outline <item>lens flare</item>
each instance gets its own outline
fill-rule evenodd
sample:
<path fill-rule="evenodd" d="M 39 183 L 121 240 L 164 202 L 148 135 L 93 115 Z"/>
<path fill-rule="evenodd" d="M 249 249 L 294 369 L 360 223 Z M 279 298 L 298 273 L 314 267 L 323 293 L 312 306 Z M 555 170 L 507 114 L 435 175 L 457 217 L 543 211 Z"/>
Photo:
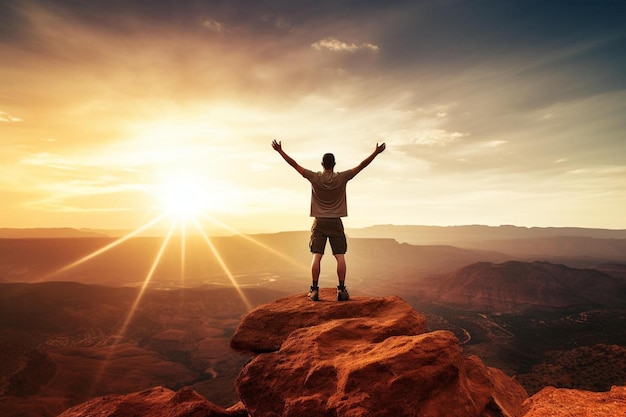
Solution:
<path fill-rule="evenodd" d="M 130 310 L 118 334 L 121 339 L 125 334 L 127 328 L 133 317 L 135 312 L 139 305 L 145 291 L 154 274 L 156 269 L 159 264 L 164 252 L 167 247 L 177 223 L 173 222 L 157 254 L 145 279 L 144 280 L 137 297 Z"/>
<path fill-rule="evenodd" d="M 229 279 L 238 293 L 241 299 L 246 306 L 247 310 L 251 310 L 252 308 L 251 304 L 235 279 L 233 275 L 225 263 L 222 257 L 217 250 L 210 239 L 202 228 L 194 218 L 194 224 L 207 244 L 208 246 L 219 263 L 222 269 Z"/>
<path fill-rule="evenodd" d="M 113 335 L 113 342 L 108 348 L 108 352 L 98 372 L 94 378 L 91 391 L 94 392 L 102 379 L 117 348 L 123 340 L 130 324 L 138 307 L 159 263 L 173 233 L 173 231 L 177 223 L 173 221 L 163 242 L 139 291 L 132 306 L 128 312 L 126 317 L 120 329 L 116 335 Z"/>
<path fill-rule="evenodd" d="M 204 213 L 203 217 L 215 225 L 225 230 L 227 230 L 238 236 L 243 238 L 248 241 L 277 256 L 282 259 L 285 260 L 291 264 L 300 268 L 304 271 L 308 271 L 309 269 L 308 265 L 304 265 L 300 262 L 286 255 L 250 236 L 242 233 L 226 224 Z M 195 227 L 198 227 L 197 223 Z"/>
<path fill-rule="evenodd" d="M 167 216 L 162 214 L 139 228 L 107 245 L 78 260 L 67 265 L 39 279 L 43 281 L 47 280 L 52 277 L 62 273 L 86 262 L 102 254 L 126 241 L 159 222 Z"/>
<path fill-rule="evenodd" d="M 127 241 L 153 226 L 169 218 L 170 220 L 169 228 L 157 252 L 132 304 L 128 310 L 118 331 L 112 335 L 103 362 L 95 376 L 91 386 L 91 392 L 96 393 L 100 384 L 104 382 L 104 377 L 115 354 L 124 340 L 142 301 L 159 265 L 162 261 L 164 254 L 171 242 L 175 231 L 178 226 L 180 233 L 180 265 L 179 270 L 181 287 L 185 286 L 187 259 L 188 255 L 187 240 L 189 235 L 188 228 L 192 223 L 217 261 L 220 267 L 236 291 L 247 311 L 252 310 L 252 305 L 218 250 L 195 216 L 199 215 L 220 228 L 249 241 L 283 260 L 304 270 L 308 270 L 308 266 L 303 264 L 260 241 L 240 232 L 205 213 L 196 213 L 200 205 L 186 198 L 183 206 L 170 206 L 167 211 L 135 230 L 97 250 L 79 259 L 64 266 L 40 279 L 45 280 L 63 273 L 87 262 Z M 191 206 L 193 210 L 184 209 Z"/>

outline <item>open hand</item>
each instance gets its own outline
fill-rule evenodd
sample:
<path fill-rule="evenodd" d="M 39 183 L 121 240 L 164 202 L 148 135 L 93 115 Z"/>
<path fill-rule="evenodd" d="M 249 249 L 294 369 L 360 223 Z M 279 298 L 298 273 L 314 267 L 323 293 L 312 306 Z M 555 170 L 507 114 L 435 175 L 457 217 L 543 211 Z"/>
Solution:
<path fill-rule="evenodd" d="M 272 148 L 278 152 L 281 152 L 282 150 L 282 148 L 281 141 L 273 140 L 272 144 Z"/>

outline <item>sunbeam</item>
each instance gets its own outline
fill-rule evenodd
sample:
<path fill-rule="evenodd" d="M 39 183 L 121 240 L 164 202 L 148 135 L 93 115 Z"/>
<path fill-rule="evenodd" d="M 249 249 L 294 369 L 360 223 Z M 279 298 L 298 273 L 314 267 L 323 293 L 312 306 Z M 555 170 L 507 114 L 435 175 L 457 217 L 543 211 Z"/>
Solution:
<path fill-rule="evenodd" d="M 173 221 L 167 234 L 163 241 L 163 242 L 147 275 L 137 296 L 135 301 L 128 314 L 118 335 L 119 339 L 123 338 L 127 328 L 134 314 L 153 275 L 172 236 L 176 223 L 177 222 Z"/>
<path fill-rule="evenodd" d="M 252 309 L 252 307 L 249 301 L 241 289 L 239 285 L 236 281 L 233 275 L 225 263 L 223 259 L 215 247 L 210 239 L 202 228 L 194 218 L 193 220 L 194 224 L 200 233 L 212 252 L 215 257 L 226 274 L 241 298 L 246 307 L 248 311 Z"/>
<path fill-rule="evenodd" d="M 92 392 L 94 391 L 101 380 L 116 349 L 123 339 L 126 333 L 128 327 L 133 318 L 136 311 L 157 267 L 170 240 L 177 222 L 172 220 L 172 223 L 167 234 L 163 240 L 163 242 L 140 289 L 138 294 L 123 323 L 116 335 L 113 335 L 113 342 L 108 349 L 108 353 L 105 358 L 103 363 L 94 379 L 92 387 Z"/>
<path fill-rule="evenodd" d="M 180 229 L 181 249 L 180 270 L 180 274 L 181 284 L 184 288 L 185 284 L 185 276 L 186 254 L 186 219 L 182 217 L 180 224 Z"/>
<path fill-rule="evenodd" d="M 203 217 L 217 226 L 218 226 L 233 233 L 238 236 L 243 238 L 249 241 L 275 255 L 285 260 L 291 264 L 300 268 L 304 271 L 309 271 L 309 266 L 302 263 L 288 256 L 265 244 L 253 238 L 248 235 L 242 233 L 228 225 L 206 214 L 203 214 Z M 198 227 L 197 223 L 195 227 Z"/>
<path fill-rule="evenodd" d="M 53 272 L 41 278 L 40 281 L 45 281 L 52 277 L 71 269 L 102 254 L 115 247 L 145 230 L 162 220 L 167 215 L 163 214 L 128 234 L 101 248 L 84 257 Z"/>

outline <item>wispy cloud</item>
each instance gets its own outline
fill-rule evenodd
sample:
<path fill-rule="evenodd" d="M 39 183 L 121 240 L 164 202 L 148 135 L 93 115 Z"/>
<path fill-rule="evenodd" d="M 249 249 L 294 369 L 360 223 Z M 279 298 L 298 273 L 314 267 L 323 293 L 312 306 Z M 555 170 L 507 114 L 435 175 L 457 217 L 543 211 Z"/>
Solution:
<path fill-rule="evenodd" d="M 334 52 L 343 52 L 354 53 L 361 50 L 372 51 L 376 52 L 379 50 L 379 46 L 369 43 L 349 43 L 341 41 L 334 37 L 327 37 L 312 44 L 311 47 L 317 50 L 321 50 L 325 49 Z"/>
<path fill-rule="evenodd" d="M 23 121 L 19 118 L 11 115 L 5 112 L 1 111 L 0 112 L 0 122 L 11 123 L 20 122 Z"/>
<path fill-rule="evenodd" d="M 469 135 L 468 133 L 452 132 L 442 129 L 429 129 L 421 132 L 417 132 L 413 140 L 413 144 L 428 146 L 444 146 L 456 142 Z"/>
<path fill-rule="evenodd" d="M 493 141 L 488 141 L 479 143 L 479 146 L 487 148 L 493 148 L 501 146 L 507 143 L 509 141 L 503 140 L 491 140 Z"/>
<path fill-rule="evenodd" d="M 283 15 L 263 14 L 261 17 L 261 21 L 271 24 L 274 28 L 278 29 L 283 30 L 291 29 L 293 26 L 289 18 Z"/>
<path fill-rule="evenodd" d="M 46 167 L 64 171 L 75 171 L 80 168 L 80 164 L 71 161 L 61 156 L 47 152 L 40 152 L 24 157 L 21 161 L 22 164 L 42 167 Z"/>
<path fill-rule="evenodd" d="M 227 24 L 213 19 L 207 19 L 202 22 L 202 26 L 209 31 L 214 32 L 220 34 L 230 33 L 234 31 L 234 28 Z"/>

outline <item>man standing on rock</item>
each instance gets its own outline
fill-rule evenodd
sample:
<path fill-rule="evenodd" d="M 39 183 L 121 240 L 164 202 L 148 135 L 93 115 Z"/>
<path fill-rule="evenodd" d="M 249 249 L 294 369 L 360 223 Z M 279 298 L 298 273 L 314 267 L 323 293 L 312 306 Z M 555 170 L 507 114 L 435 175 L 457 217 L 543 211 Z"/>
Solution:
<path fill-rule="evenodd" d="M 292 158 L 284 152 L 280 141 L 273 140 L 272 146 L 283 158 L 290 165 L 311 183 L 312 192 L 310 216 L 315 218 L 312 226 L 309 246 L 313 257 L 311 266 L 312 282 L 311 289 L 307 296 L 311 301 L 319 301 L 319 289 L 318 285 L 321 261 L 323 256 L 327 239 L 330 242 L 333 254 L 337 261 L 337 272 L 339 284 L 337 294 L 338 301 L 344 301 L 349 299 L 349 295 L 345 285 L 346 267 L 345 256 L 347 249 L 347 244 L 341 217 L 347 217 L 347 209 L 346 188 L 347 182 L 353 178 L 374 160 L 376 156 L 384 151 L 386 147 L 385 143 L 377 144 L 375 150 L 355 168 L 341 172 L 334 172 L 335 160 L 333 153 L 327 153 L 323 155 L 322 162 L 323 172 L 316 172 L 303 168 Z"/>

